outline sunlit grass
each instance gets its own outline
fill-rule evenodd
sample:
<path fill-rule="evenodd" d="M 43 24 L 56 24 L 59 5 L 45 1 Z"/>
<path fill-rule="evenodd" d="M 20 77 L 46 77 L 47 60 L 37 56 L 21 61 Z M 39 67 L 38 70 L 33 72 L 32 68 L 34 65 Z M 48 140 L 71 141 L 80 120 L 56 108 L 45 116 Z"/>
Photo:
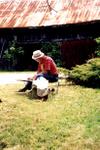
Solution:
<path fill-rule="evenodd" d="M 28 92 L 19 95 L 16 91 L 23 86 L 23 83 L 19 83 L 21 84 L 3 85 L 0 86 L 0 97 L 1 101 L 0 106 L 0 138 L 1 146 L 0 148 L 5 147 L 14 148 L 18 150 L 100 150 L 100 142 L 99 144 L 100 136 L 99 132 L 100 130 L 100 120 L 99 116 L 100 116 L 99 110 L 100 106 L 99 104 L 100 98 L 100 90 L 98 89 L 86 88 L 79 86 L 72 85 L 60 86 L 57 94 L 53 95 L 50 95 L 48 101 L 44 102 L 40 100 L 36 99 L 30 99 Z"/>

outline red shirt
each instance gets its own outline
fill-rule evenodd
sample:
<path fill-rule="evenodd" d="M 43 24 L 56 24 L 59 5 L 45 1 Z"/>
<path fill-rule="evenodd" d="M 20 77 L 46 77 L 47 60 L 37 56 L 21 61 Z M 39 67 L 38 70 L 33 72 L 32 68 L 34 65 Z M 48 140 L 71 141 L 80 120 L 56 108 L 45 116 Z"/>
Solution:
<path fill-rule="evenodd" d="M 51 57 L 48 56 L 44 56 L 39 63 L 38 67 L 38 71 L 37 69 L 38 73 L 42 72 L 43 73 L 47 73 L 47 71 L 51 71 L 49 72 L 54 75 L 54 74 L 58 74 L 57 66 L 56 65 L 54 61 Z"/>

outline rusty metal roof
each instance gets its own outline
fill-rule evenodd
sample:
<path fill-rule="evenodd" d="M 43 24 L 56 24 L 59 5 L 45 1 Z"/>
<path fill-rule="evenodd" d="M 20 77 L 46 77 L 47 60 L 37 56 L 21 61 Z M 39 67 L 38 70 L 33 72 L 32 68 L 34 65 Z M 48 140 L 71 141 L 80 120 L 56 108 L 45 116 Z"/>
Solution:
<path fill-rule="evenodd" d="M 78 23 L 85 22 L 89 21 L 100 20 L 100 0 L 0 0 L 0 28 L 5 28 L 24 27 L 33 27 L 44 26 L 57 25 Z"/>

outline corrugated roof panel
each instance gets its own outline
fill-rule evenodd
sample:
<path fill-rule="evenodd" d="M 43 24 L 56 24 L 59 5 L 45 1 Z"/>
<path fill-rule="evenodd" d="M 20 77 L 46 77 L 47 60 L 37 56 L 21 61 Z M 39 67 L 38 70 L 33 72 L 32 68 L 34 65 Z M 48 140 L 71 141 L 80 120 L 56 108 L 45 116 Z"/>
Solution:
<path fill-rule="evenodd" d="M 0 28 L 24 27 L 40 26 L 55 25 L 66 24 L 73 23 L 88 22 L 86 21 L 100 20 L 100 0 L 0 0 Z"/>

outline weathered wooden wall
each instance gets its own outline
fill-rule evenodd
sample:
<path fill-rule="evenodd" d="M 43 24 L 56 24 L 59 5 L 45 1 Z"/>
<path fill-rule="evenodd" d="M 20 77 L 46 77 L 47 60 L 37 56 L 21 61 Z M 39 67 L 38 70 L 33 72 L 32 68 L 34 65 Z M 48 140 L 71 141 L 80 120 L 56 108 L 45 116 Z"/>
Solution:
<path fill-rule="evenodd" d="M 75 66 L 75 65 L 84 63 L 86 60 L 92 57 L 93 51 L 94 51 L 97 44 L 96 43 L 94 40 L 86 39 L 82 40 L 79 40 L 65 41 L 61 43 L 61 53 L 63 61 L 64 66 L 67 68 L 71 69 L 71 67 Z"/>

